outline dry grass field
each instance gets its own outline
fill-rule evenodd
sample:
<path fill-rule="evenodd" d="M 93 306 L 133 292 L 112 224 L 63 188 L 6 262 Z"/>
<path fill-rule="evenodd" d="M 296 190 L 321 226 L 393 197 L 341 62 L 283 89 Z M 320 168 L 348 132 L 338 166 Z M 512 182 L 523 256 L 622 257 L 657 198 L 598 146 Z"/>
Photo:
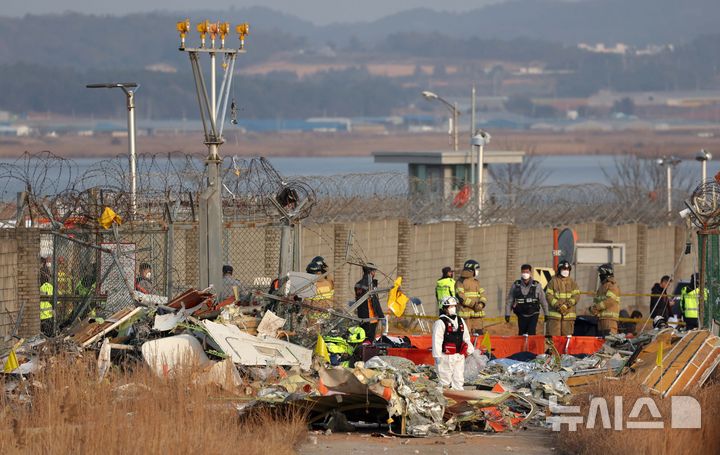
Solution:
<path fill-rule="evenodd" d="M 297 448 L 306 438 L 307 430 L 303 415 L 276 415 L 262 411 L 242 421 L 232 400 L 218 399 L 227 393 L 213 387 L 193 386 L 190 375 L 181 375 L 169 380 L 159 379 L 144 366 L 133 372 L 111 371 L 105 379 L 99 382 L 93 354 L 77 360 L 56 358 L 41 372 L 32 378 L 29 387 L 33 402 L 22 403 L 0 395 L 0 454 L 125 454 L 136 453 L 159 454 L 237 453 L 283 455 L 295 453 Z M 5 385 L 0 377 L 0 389 Z"/>

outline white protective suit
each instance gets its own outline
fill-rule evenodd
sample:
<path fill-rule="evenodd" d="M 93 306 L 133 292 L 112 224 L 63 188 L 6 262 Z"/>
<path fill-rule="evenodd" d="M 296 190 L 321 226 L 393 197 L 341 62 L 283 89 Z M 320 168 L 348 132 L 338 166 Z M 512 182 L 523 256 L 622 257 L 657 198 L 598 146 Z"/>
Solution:
<path fill-rule="evenodd" d="M 458 321 L 462 319 L 458 316 L 453 318 L 443 314 L 440 319 L 434 323 L 432 331 L 432 355 L 435 360 L 439 379 L 442 386 L 456 390 L 463 390 L 464 380 L 465 356 L 459 353 L 449 355 L 443 353 L 443 341 L 446 328 L 442 318 L 449 320 L 456 329 L 458 326 Z M 468 327 L 463 319 L 464 332 L 463 333 L 463 340 L 468 346 L 467 351 L 467 355 L 473 354 L 474 348 L 471 341 Z"/>

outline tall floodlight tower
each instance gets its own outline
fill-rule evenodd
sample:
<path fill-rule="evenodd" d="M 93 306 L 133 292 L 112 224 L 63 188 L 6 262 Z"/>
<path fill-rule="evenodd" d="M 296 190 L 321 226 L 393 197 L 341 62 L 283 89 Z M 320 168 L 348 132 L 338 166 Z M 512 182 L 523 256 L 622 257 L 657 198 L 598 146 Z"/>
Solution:
<path fill-rule="evenodd" d="M 179 51 L 188 53 L 193 74 L 204 134 L 204 142 L 208 149 L 206 164 L 207 185 L 199 200 L 199 254 L 200 288 L 206 288 L 211 285 L 220 286 L 222 281 L 222 226 L 223 220 L 221 171 L 222 159 L 219 154 L 219 149 L 224 141 L 222 137 L 225 116 L 233 77 L 234 67 L 237 55 L 245 52 L 244 46 L 246 37 L 249 33 L 249 25 L 245 23 L 236 26 L 235 30 L 239 38 L 239 47 L 226 47 L 225 39 L 232 27 L 226 22 L 211 22 L 206 20 L 196 25 L 196 29 L 200 37 L 200 47 L 186 47 L 186 36 L 191 30 L 190 20 L 177 22 L 177 30 L 180 35 Z M 208 90 L 200 62 L 201 55 L 209 55 L 210 73 L 210 86 Z M 218 92 L 216 85 L 217 77 L 217 55 L 222 57 L 222 81 Z M 210 38 L 209 46 L 206 41 L 208 34 Z"/>

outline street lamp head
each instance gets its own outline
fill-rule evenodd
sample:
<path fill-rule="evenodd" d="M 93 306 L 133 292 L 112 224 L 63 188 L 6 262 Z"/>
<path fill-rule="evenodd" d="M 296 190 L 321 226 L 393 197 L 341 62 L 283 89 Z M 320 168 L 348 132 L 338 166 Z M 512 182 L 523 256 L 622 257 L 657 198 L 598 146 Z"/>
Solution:
<path fill-rule="evenodd" d="M 700 162 L 704 162 L 708 161 L 712 159 L 712 154 L 703 149 L 702 149 L 696 154 L 695 159 Z"/>
<path fill-rule="evenodd" d="M 423 90 L 422 95 L 426 100 L 433 100 L 438 99 L 438 95 L 432 92 L 428 91 L 424 91 Z"/>
<path fill-rule="evenodd" d="M 134 82 L 113 82 L 109 83 L 103 83 L 87 84 L 85 88 L 134 88 L 138 87 L 138 84 Z"/>

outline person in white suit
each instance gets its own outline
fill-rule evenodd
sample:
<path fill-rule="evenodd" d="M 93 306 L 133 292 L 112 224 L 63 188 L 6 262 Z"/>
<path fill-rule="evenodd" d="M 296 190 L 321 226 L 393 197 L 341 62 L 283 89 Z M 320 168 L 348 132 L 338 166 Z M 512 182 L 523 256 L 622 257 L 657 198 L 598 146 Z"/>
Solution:
<path fill-rule="evenodd" d="M 447 296 L 442 299 L 442 313 L 433 326 L 432 333 L 432 353 L 437 369 L 439 380 L 442 386 L 456 390 L 463 390 L 464 380 L 465 357 L 474 351 L 471 341 L 469 330 L 464 320 L 457 315 L 458 300 L 452 296 Z"/>

